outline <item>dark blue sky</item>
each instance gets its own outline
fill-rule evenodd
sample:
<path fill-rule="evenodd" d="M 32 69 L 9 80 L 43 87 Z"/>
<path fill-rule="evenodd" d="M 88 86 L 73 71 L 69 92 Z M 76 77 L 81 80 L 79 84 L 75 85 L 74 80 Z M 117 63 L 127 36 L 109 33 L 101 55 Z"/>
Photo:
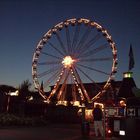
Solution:
<path fill-rule="evenodd" d="M 128 56 L 130 44 L 131 42 L 133 49 L 135 61 L 135 65 L 133 69 L 132 68 L 134 78 L 137 86 L 140 87 L 140 60 L 139 62 L 140 51 L 140 1 L 136 0 L 81 0 L 18 0 L 1 0 L 0 3 L 0 84 L 6 84 L 14 86 L 19 86 L 24 80 L 28 79 L 32 82 L 31 70 L 32 58 L 36 45 L 45 32 L 46 32 L 56 24 L 67 19 L 75 17 L 80 18 L 81 17 L 88 18 L 100 24 L 105 28 L 106 28 L 111 35 L 116 45 L 118 52 L 118 72 L 116 75 L 116 80 L 122 80 L 122 73 L 128 70 Z"/>

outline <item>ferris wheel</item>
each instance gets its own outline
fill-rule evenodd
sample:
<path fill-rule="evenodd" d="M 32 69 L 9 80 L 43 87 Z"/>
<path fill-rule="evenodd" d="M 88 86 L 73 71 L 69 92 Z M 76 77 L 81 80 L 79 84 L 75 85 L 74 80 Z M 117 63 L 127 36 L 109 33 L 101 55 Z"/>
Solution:
<path fill-rule="evenodd" d="M 66 104 L 69 98 L 73 104 L 79 101 L 86 101 L 90 102 L 91 100 L 95 100 L 101 96 L 107 89 L 110 83 L 116 72 L 117 66 L 117 51 L 114 43 L 112 39 L 107 30 L 97 23 L 88 19 L 82 18 L 78 19 L 74 18 L 73 19 L 69 19 L 59 23 L 52 28 L 42 37 L 38 43 L 33 56 L 32 63 L 32 72 L 33 82 L 35 87 L 39 92 L 41 96 L 45 99 L 45 101 L 49 103 L 54 96 L 57 100 L 57 104 Z M 89 82 L 93 87 L 90 92 L 94 92 L 94 96 L 89 95 L 88 88 L 84 87 Z M 97 84 L 100 82 L 104 82 L 104 85 L 102 87 Z M 72 95 L 66 95 L 70 93 Z"/>

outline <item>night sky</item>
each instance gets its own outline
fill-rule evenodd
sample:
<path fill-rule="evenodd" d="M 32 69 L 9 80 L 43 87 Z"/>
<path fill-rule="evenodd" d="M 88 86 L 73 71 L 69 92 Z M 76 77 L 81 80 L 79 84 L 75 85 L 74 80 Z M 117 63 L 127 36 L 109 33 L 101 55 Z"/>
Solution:
<path fill-rule="evenodd" d="M 140 53 L 140 1 L 136 0 L 0 0 L 0 85 L 3 84 L 11 85 L 17 87 L 25 80 L 28 79 L 32 82 L 32 76 L 31 72 L 32 58 L 34 51 L 38 42 L 45 33 L 51 28 L 58 23 L 67 19 L 74 18 L 80 18 L 82 17 L 90 19 L 102 25 L 111 35 L 118 51 L 118 71 L 116 75 L 116 80 L 122 80 L 122 73 L 128 71 L 129 55 L 128 57 L 130 44 L 132 44 L 135 62 L 134 68 L 132 69 L 133 73 L 133 77 L 136 83 L 137 87 L 140 87 L 140 63 L 139 59 Z"/>

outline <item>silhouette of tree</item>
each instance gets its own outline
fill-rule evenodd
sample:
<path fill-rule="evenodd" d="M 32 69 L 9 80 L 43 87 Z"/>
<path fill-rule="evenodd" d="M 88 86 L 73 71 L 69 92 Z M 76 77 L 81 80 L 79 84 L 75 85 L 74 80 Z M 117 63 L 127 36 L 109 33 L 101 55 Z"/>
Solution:
<path fill-rule="evenodd" d="M 29 80 L 24 80 L 26 81 L 23 81 L 19 87 L 19 93 L 18 97 L 19 107 L 19 115 L 20 113 L 21 117 L 24 117 L 26 108 L 26 103 L 28 99 L 29 95 L 30 97 L 32 92 L 30 91 L 31 83 L 30 84 Z"/>
<path fill-rule="evenodd" d="M 13 87 L 8 85 L 0 85 L 0 92 L 3 93 L 8 93 L 9 91 L 12 92 L 13 92 L 17 89 Z"/>
<path fill-rule="evenodd" d="M 31 94 L 30 88 L 31 86 L 31 82 L 30 84 L 29 80 L 27 80 L 23 81 L 23 82 L 19 87 L 19 96 L 20 100 L 24 101 L 28 100 L 27 99 Z"/>

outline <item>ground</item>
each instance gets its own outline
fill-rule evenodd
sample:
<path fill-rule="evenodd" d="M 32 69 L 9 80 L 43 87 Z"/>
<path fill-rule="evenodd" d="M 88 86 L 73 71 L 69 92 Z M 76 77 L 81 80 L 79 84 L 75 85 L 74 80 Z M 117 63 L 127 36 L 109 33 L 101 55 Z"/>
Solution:
<path fill-rule="evenodd" d="M 100 138 L 95 138 L 94 133 L 91 126 L 90 136 L 86 138 L 81 135 L 81 126 L 78 124 L 48 124 L 47 126 L 43 127 L 19 127 L 21 128 L 14 127 L 10 127 L 0 128 L 0 140 L 87 140 L 85 139 L 92 140 L 99 140 L 97 139 L 103 140 Z M 107 140 L 118 140 L 120 139 L 114 138 L 104 138 Z"/>

